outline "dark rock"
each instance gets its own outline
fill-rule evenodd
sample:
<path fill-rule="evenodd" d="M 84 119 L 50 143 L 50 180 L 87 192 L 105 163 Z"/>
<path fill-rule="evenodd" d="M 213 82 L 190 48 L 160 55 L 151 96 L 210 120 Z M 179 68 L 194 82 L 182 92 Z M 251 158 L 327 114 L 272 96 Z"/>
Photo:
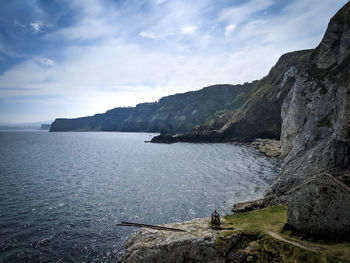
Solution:
<path fill-rule="evenodd" d="M 176 141 L 176 140 L 175 136 L 174 136 L 170 134 L 160 134 L 160 135 L 153 137 L 150 142 L 153 143 L 165 143 L 169 144 L 177 142 Z"/>
<path fill-rule="evenodd" d="M 267 205 L 264 199 L 257 199 L 259 200 L 250 201 L 234 204 L 232 211 L 233 212 L 235 213 L 246 212 L 254 210 L 262 209 L 267 207 Z"/>
<path fill-rule="evenodd" d="M 174 136 L 170 134 L 162 135 L 162 134 L 154 137 L 151 141 L 153 143 L 171 143 L 181 142 L 202 143 L 211 143 L 224 142 L 228 142 L 229 140 L 228 139 L 224 137 L 224 134 L 216 131 L 206 130 L 202 131 L 194 131 L 183 134 L 176 135 Z"/>
<path fill-rule="evenodd" d="M 347 206 L 350 204 L 350 188 L 330 175 L 326 174 L 320 174 L 315 178 L 293 189 L 287 193 L 287 225 L 299 233 L 304 233 L 308 236 L 329 240 L 341 241 L 346 240 L 350 241 L 350 211 Z"/>

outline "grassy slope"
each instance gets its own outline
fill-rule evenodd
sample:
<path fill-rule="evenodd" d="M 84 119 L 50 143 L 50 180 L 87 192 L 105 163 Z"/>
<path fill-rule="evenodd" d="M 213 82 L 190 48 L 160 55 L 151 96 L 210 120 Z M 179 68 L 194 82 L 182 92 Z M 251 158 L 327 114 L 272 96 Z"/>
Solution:
<path fill-rule="evenodd" d="M 241 231 L 254 238 L 250 240 L 245 248 L 245 252 L 251 255 L 253 262 L 350 262 L 350 243 L 346 242 L 342 243 L 329 243 L 322 241 L 318 241 L 304 240 L 300 237 L 291 235 L 291 232 L 282 230 L 287 218 L 286 205 L 263 209 L 245 213 L 240 213 L 224 217 L 224 223 L 222 227 L 228 229 L 233 227 L 234 230 L 225 231 L 218 237 L 217 242 L 225 242 L 225 237 L 230 235 L 238 231 Z"/>

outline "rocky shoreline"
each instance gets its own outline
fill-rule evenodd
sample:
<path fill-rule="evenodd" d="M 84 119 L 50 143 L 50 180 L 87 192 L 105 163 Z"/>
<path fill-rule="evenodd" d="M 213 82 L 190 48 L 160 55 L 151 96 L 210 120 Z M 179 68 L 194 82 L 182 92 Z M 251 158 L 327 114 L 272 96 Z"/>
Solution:
<path fill-rule="evenodd" d="M 230 242 L 226 244 L 216 242 L 218 235 L 222 232 L 219 230 L 214 230 L 209 226 L 210 218 L 201 218 L 179 224 L 168 224 L 167 227 L 172 227 L 182 229 L 187 232 L 178 232 L 160 231 L 148 229 L 142 229 L 129 239 L 126 245 L 126 249 L 120 260 L 121 263 L 152 262 L 226 262 L 227 259 L 234 260 L 230 262 L 239 262 L 243 255 L 238 251 L 235 253 L 231 251 L 231 247 L 238 245 L 244 236 L 242 232 L 234 235 L 230 236 Z"/>

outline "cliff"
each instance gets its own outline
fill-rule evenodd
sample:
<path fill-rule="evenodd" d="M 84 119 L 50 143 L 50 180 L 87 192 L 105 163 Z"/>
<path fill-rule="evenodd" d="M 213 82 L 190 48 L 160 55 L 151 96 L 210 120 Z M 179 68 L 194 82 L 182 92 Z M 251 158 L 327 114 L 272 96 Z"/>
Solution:
<path fill-rule="evenodd" d="M 152 139 L 152 142 L 161 143 L 188 142 L 220 142 L 237 141 L 250 142 L 257 138 L 280 139 L 282 121 L 281 114 L 281 109 L 284 99 L 292 87 L 295 83 L 295 75 L 300 71 L 302 71 L 313 50 L 302 50 L 282 55 L 274 67 L 270 70 L 269 74 L 257 82 L 254 88 L 249 92 L 248 97 L 244 104 L 234 112 L 230 114 L 215 116 L 212 120 L 213 125 L 203 125 L 196 127 L 190 132 L 175 136 L 167 136 L 161 135 Z"/>
<path fill-rule="evenodd" d="M 312 51 L 313 50 L 304 50 L 288 53 L 282 56 L 266 77 L 262 78 L 257 84 L 255 89 L 250 93 L 248 98 L 244 105 L 233 115 L 220 131 L 224 133 L 225 137 L 236 138 L 247 141 L 251 141 L 257 138 L 268 138 L 279 139 L 281 132 L 281 126 L 282 122 L 281 113 L 281 107 L 285 97 L 288 93 L 295 82 L 295 75 L 302 70 Z"/>
<path fill-rule="evenodd" d="M 51 126 L 51 124 L 42 124 L 40 128 L 40 130 L 50 130 Z"/>
<path fill-rule="evenodd" d="M 215 85 L 204 88 L 198 91 L 193 91 L 169 96 L 161 98 L 158 102 L 139 104 L 135 107 L 117 108 L 110 110 L 105 113 L 92 116 L 72 119 L 56 119 L 53 123 L 50 131 L 114 131 L 137 132 L 183 132 L 190 131 L 194 126 L 202 124 L 213 125 L 215 117 L 230 114 L 242 106 L 246 99 L 248 93 L 255 87 L 256 82 L 239 85 Z"/>
<path fill-rule="evenodd" d="M 281 114 L 283 119 L 281 137 L 281 153 L 286 156 L 281 174 L 266 194 L 266 199 L 273 203 L 285 202 L 285 192 L 312 177 L 323 172 L 327 172 L 337 177 L 345 183 L 350 185 L 350 3 L 347 3 L 330 21 L 326 32 L 320 44 L 311 55 L 304 69 L 295 75 L 295 83 L 283 102 Z"/>

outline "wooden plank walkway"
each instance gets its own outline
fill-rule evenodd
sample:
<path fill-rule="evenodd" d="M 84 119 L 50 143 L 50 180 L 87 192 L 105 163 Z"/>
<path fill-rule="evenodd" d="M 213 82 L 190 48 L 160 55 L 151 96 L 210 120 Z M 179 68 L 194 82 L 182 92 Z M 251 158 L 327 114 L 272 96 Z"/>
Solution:
<path fill-rule="evenodd" d="M 147 224 L 143 224 L 130 222 L 124 222 L 126 221 L 122 222 L 120 223 L 122 224 L 117 224 L 117 226 L 129 226 L 143 228 L 148 228 L 158 230 L 170 231 L 177 232 L 186 232 L 185 230 L 174 228 L 160 226 Z"/>

